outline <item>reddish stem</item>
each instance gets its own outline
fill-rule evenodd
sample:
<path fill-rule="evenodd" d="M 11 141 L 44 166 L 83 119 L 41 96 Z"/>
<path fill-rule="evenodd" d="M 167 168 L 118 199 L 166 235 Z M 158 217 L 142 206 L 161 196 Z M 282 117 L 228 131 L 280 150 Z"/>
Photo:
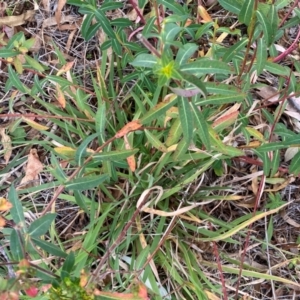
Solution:
<path fill-rule="evenodd" d="M 278 27 L 279 28 L 281 27 L 290 15 L 296 6 L 298 5 L 299 1 L 300 0 L 295 1 L 295 2 L 284 17 L 281 21 Z"/>
<path fill-rule="evenodd" d="M 273 62 L 278 62 L 285 58 L 288 55 L 296 48 L 300 38 L 300 26 L 298 26 L 298 32 L 296 37 L 294 41 L 287 50 L 282 53 L 273 59 Z"/>
<path fill-rule="evenodd" d="M 146 22 L 138 7 L 137 6 L 136 1 L 134 0 L 129 0 L 130 3 L 134 9 L 137 13 L 137 14 L 140 18 L 142 23 L 145 24 L 146 24 Z"/>
<path fill-rule="evenodd" d="M 220 280 L 222 285 L 223 298 L 224 300 L 228 300 L 227 292 L 226 289 L 226 285 L 223 272 L 221 263 L 220 258 L 217 247 L 216 242 L 213 242 L 213 251 L 216 258 L 217 265 L 218 267 Z M 213 231 L 213 229 L 211 223 L 209 223 L 210 230 Z"/>

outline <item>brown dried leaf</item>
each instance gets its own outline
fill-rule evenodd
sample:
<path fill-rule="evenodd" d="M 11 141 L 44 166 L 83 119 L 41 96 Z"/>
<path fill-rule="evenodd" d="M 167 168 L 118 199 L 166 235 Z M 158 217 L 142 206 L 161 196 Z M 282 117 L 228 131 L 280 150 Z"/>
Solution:
<path fill-rule="evenodd" d="M 127 161 L 130 169 L 133 173 L 136 169 L 136 161 L 134 155 L 130 155 L 132 156 L 127 157 Z M 127 135 L 124 135 L 124 139 L 125 149 L 129 150 L 133 149 L 132 148 L 127 137 Z"/>
<path fill-rule="evenodd" d="M 60 28 L 60 24 L 62 15 L 62 10 L 65 4 L 66 4 L 66 0 L 59 0 L 58 2 L 57 9 L 55 13 L 55 17 L 58 27 L 59 28 Z"/>
<path fill-rule="evenodd" d="M 9 161 L 11 156 L 12 152 L 11 138 L 5 133 L 5 128 L 0 128 L 1 142 L 3 146 L 4 152 L 4 159 L 6 164 L 8 164 Z"/>
<path fill-rule="evenodd" d="M 277 102 L 279 98 L 279 95 L 278 90 L 271 86 L 263 86 L 265 87 L 257 88 L 257 92 L 256 92 L 261 98 L 269 100 L 267 101 L 269 102 Z"/>
<path fill-rule="evenodd" d="M 120 130 L 116 133 L 115 138 L 120 138 L 132 131 L 134 131 L 139 129 L 143 126 L 142 125 L 140 121 L 141 120 L 136 120 L 132 121 L 127 124 Z"/>
<path fill-rule="evenodd" d="M 28 157 L 27 165 L 25 171 L 25 177 L 21 180 L 20 185 L 21 186 L 16 189 L 22 189 L 27 187 L 30 182 L 38 180 L 38 176 L 39 174 L 43 169 L 43 165 L 40 161 L 36 149 L 31 149 L 29 154 Z"/>
<path fill-rule="evenodd" d="M 22 117 L 23 121 L 25 122 L 33 128 L 40 131 L 43 130 L 48 130 L 49 128 L 47 126 L 41 125 L 38 123 L 34 121 L 29 118 Z"/>
<path fill-rule="evenodd" d="M 201 5 L 199 5 L 198 8 L 198 13 L 201 18 L 202 18 L 201 22 L 204 23 L 211 22 L 213 21 L 211 17 L 205 8 Z"/>
<path fill-rule="evenodd" d="M 64 73 L 65 73 L 70 70 L 71 70 L 71 69 L 73 66 L 75 62 L 75 59 L 74 61 L 68 62 L 57 72 L 57 76 L 59 76 Z"/>
<path fill-rule="evenodd" d="M 74 24 L 74 27 L 77 27 L 75 28 L 71 28 L 73 25 L 62 25 L 60 29 L 61 30 L 70 30 L 69 36 L 67 41 L 66 46 L 65 48 L 67 53 L 69 52 L 72 45 L 72 43 L 74 36 L 77 31 L 77 29 L 78 28 L 76 24 Z M 68 29 L 65 29 L 66 28 Z"/>
<path fill-rule="evenodd" d="M 5 226 L 6 224 L 6 222 L 4 218 L 0 216 L 0 228 Z M 1 299 L 1 298 L 0 297 L 0 299 Z"/>
<path fill-rule="evenodd" d="M 64 107 L 65 109 L 66 104 L 66 100 L 63 92 L 58 84 L 56 86 L 56 96 L 57 100 L 63 109 Z"/>
<path fill-rule="evenodd" d="M 43 0 L 41 1 L 42 5 L 46 12 L 50 12 L 50 0 Z"/>
<path fill-rule="evenodd" d="M 29 10 L 22 14 L 17 16 L 9 16 L 1 17 L 0 20 L 0 25 L 3 26 L 19 26 L 32 19 L 35 13 L 35 11 L 33 10 Z"/>
<path fill-rule="evenodd" d="M 11 207 L 12 209 L 12 204 L 6 199 L 4 198 L 0 198 L 0 211 L 6 211 L 10 209 Z"/>

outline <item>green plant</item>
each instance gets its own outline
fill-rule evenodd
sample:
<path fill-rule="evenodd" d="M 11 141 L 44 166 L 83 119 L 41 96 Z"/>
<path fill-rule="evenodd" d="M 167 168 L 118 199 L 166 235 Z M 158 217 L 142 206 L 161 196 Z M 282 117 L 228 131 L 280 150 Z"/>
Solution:
<path fill-rule="evenodd" d="M 58 62 L 52 74 L 41 64 L 28 58 L 33 39 L 26 40 L 23 34 L 16 34 L 9 43 L 0 50 L 0 55 L 6 63 L 9 76 L 5 86 L 6 92 L 13 88 L 34 100 L 36 106 L 27 107 L 30 113 L 21 115 L 14 112 L 12 103 L 6 116 L 15 118 L 7 128 L 7 134 L 12 136 L 12 144 L 21 152 L 12 158 L 4 169 L 4 173 L 24 162 L 22 145 L 38 145 L 46 151 L 49 159 L 44 172 L 52 177 L 52 181 L 18 190 L 11 188 L 8 197 L 13 206 L 8 215 L 17 226 L 4 232 L 11 246 L 6 252 L 10 261 L 41 260 L 54 256 L 56 261 L 50 266 L 45 263 L 34 274 L 45 284 L 51 282 L 52 287 L 48 292 L 48 297 L 69 297 L 80 294 L 83 300 L 96 296 L 93 289 L 102 283 L 103 297 L 112 290 L 126 290 L 136 278 L 146 285 L 153 299 L 209 299 L 211 294 L 228 299 L 239 293 L 240 276 L 299 286 L 292 275 L 286 278 L 263 272 L 244 260 L 249 244 L 263 244 L 262 248 L 282 252 L 271 242 L 274 234 L 273 217 L 288 204 L 281 199 L 276 189 L 285 183 L 285 174 L 298 175 L 300 152 L 295 153 L 288 168 L 282 165 L 282 152 L 300 146 L 299 134 L 284 124 L 283 113 L 290 96 L 299 94 L 299 64 L 296 60 L 282 65 L 278 63 L 291 53 L 290 48 L 279 55 L 276 46 L 285 30 L 299 23 L 299 8 L 288 21 L 279 19 L 279 12 L 291 4 L 288 0 L 263 3 L 253 0 L 219 0 L 220 5 L 230 14 L 227 20 L 212 18 L 204 7 L 191 4 L 179 4 L 175 1 L 131 1 L 133 9 L 144 23 L 140 29 L 125 17 L 110 20 L 106 14 L 110 11 L 125 10 L 124 3 L 112 1 L 102 2 L 69 0 L 69 4 L 79 7 L 79 12 L 85 16 L 80 31 L 86 41 L 92 40 L 100 29 L 105 36 L 101 41 L 101 61 L 95 70 L 86 69 L 85 78 L 76 74 L 74 65 L 67 62 L 62 51 L 56 44 L 52 44 Z M 68 203 L 78 219 L 83 215 L 88 221 L 72 236 L 71 246 L 65 230 L 52 221 L 63 212 L 54 203 Z M 271 103 L 255 100 L 255 91 L 265 88 L 268 84 L 260 79 L 266 74 L 275 76 L 279 105 L 274 109 L 270 108 Z M 51 200 L 36 207 L 28 201 L 20 202 L 19 197 L 25 199 L 28 194 L 39 199 L 41 193 L 50 188 L 56 188 Z M 252 232 L 252 227 L 269 218 L 266 238 Z M 35 210 L 39 217 L 28 226 L 25 221 L 24 209 L 28 211 Z M 30 86 L 19 77 L 29 69 L 35 76 Z M 38 132 L 36 139 L 28 140 L 25 134 L 29 126 Z M 129 41 L 125 28 L 140 31 L 134 36 L 136 43 Z M 82 269 L 87 270 L 88 290 L 80 281 Z M 208 41 L 209 49 L 199 52 L 199 42 L 203 39 Z M 235 252 L 237 248 L 245 252 L 234 259 L 228 253 Z M 203 252 L 213 253 L 215 260 L 201 257 Z M 264 206 L 264 186 L 271 202 Z M 143 289 L 138 289 L 138 299 L 147 299 Z M 234 211 L 226 221 L 222 210 Z M 237 283 L 237 288 L 233 293 L 225 287 Z M 251 180 L 251 188 L 244 188 L 244 180 Z M 150 9 L 151 13 L 144 18 L 140 11 Z M 235 207 L 247 207 L 240 214 L 235 211 Z M 252 199 L 251 204 L 243 200 L 246 196 Z M 109 294 L 116 299 L 125 295 Z M 71 216 L 65 224 L 74 224 Z M 48 130 L 55 125 L 56 131 Z M 215 277 L 218 269 L 220 277 Z M 135 297 L 135 292 L 127 297 Z"/>

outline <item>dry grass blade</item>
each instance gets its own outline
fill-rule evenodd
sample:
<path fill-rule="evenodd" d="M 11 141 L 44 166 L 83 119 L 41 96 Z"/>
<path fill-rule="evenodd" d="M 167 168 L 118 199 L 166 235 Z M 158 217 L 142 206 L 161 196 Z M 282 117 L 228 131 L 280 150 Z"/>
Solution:
<path fill-rule="evenodd" d="M 5 128 L 0 128 L 1 142 L 3 146 L 4 154 L 4 159 L 6 164 L 8 164 L 9 161 L 12 154 L 12 148 L 11 139 L 5 132 Z"/>

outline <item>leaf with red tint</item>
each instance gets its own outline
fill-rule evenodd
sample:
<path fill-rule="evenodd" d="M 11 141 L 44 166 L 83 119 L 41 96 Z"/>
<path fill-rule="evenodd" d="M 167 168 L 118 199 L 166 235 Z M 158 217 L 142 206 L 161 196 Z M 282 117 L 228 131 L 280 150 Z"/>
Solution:
<path fill-rule="evenodd" d="M 37 296 L 38 294 L 38 289 L 35 287 L 33 286 L 25 290 L 26 295 L 30 297 L 34 297 L 33 298 Z"/>
<path fill-rule="evenodd" d="M 240 103 L 237 103 L 230 108 L 224 113 L 219 117 L 216 119 L 212 125 L 213 128 L 218 131 L 222 129 L 220 128 L 226 128 L 235 122 L 237 118 L 239 113 L 239 109 L 241 105 Z"/>
<path fill-rule="evenodd" d="M 135 131 L 141 128 L 142 126 L 140 120 L 136 120 L 132 121 L 127 124 L 120 130 L 116 133 L 115 138 L 120 138 L 132 131 Z"/>

